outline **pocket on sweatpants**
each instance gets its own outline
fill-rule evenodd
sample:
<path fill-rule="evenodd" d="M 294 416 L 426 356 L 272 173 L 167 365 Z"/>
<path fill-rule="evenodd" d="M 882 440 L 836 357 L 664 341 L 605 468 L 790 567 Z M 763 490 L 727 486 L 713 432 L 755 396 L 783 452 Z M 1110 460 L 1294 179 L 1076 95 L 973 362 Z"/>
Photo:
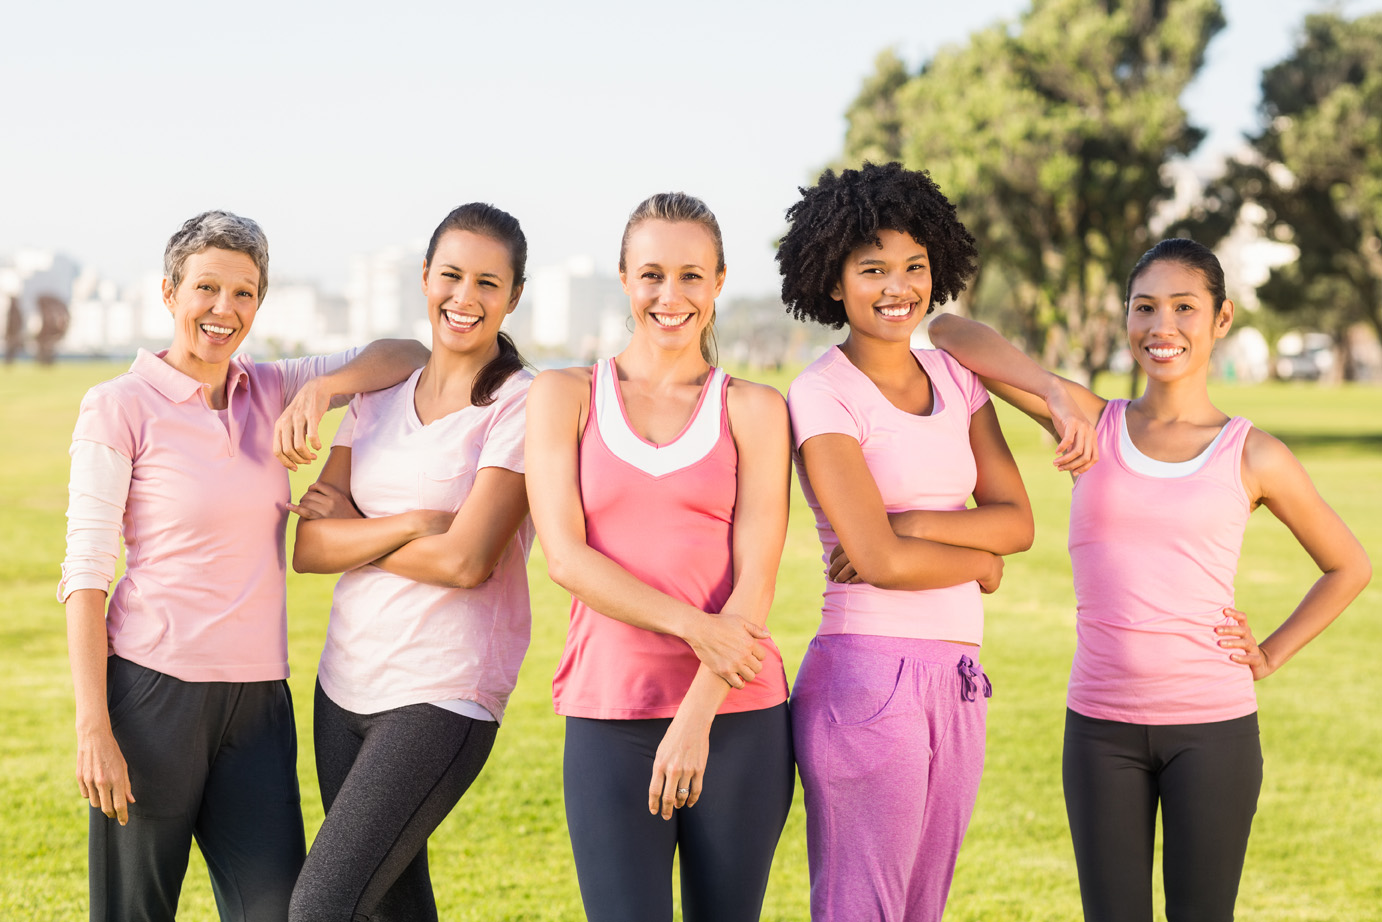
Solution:
<path fill-rule="evenodd" d="M 112 728 L 120 724 L 125 717 L 145 699 L 160 677 L 161 673 L 113 655 L 107 658 L 107 706 Z"/>

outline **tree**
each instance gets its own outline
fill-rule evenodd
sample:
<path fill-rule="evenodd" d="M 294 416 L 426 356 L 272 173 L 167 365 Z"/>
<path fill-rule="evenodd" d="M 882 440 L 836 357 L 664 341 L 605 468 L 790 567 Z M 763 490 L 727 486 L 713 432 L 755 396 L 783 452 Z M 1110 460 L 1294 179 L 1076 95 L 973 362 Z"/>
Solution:
<path fill-rule="evenodd" d="M 1349 21 L 1336 13 L 1308 15 L 1298 46 L 1288 58 L 1265 71 L 1262 77 L 1261 132 L 1250 140 L 1254 156 L 1230 163 L 1222 180 L 1211 189 L 1207 200 L 1218 209 L 1220 227 L 1246 201 L 1259 203 L 1265 211 L 1264 230 L 1271 238 L 1293 242 L 1300 254 L 1296 262 L 1274 269 L 1258 293 L 1265 306 L 1327 329 L 1341 345 L 1351 324 L 1367 322 L 1382 335 L 1382 12 Z"/>
<path fill-rule="evenodd" d="M 985 277 L 1000 275 L 1008 302 L 1003 308 L 1016 327 L 1008 331 L 1047 359 L 1089 379 L 1106 368 L 1123 330 L 1121 279 L 1152 242 L 1148 224 L 1158 205 L 1174 192 L 1162 169 L 1171 158 L 1193 152 L 1204 133 L 1190 124 L 1178 100 L 1203 63 L 1205 47 L 1225 22 L 1217 0 L 1037 0 L 1015 25 L 1000 24 L 975 34 L 966 45 L 942 50 L 907 79 L 895 55 L 885 54 L 847 114 L 849 124 L 841 166 L 869 159 L 900 159 L 910 167 L 930 170 L 979 242 Z M 968 299 L 988 314 L 980 283 L 977 278 Z"/>

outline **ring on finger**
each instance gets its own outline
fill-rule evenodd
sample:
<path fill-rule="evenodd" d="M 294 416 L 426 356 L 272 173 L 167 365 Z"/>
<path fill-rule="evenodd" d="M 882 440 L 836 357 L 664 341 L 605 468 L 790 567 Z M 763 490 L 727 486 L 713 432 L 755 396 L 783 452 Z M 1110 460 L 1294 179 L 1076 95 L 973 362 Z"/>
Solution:
<path fill-rule="evenodd" d="M 679 788 L 676 792 L 679 797 L 684 797 L 689 796 L 689 789 L 685 788 Z"/>

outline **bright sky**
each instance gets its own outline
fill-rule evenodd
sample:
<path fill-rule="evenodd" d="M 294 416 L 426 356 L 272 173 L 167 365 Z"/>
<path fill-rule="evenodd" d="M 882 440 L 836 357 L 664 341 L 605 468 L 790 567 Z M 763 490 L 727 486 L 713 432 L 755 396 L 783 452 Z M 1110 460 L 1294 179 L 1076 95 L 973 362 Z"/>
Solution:
<path fill-rule="evenodd" d="M 725 297 L 772 293 L 778 286 L 771 245 L 796 194 L 841 147 L 846 109 L 880 49 L 895 46 L 911 66 L 995 20 L 1016 17 L 1026 0 L 874 0 L 870 2 L 719 0 L 664 5 L 646 0 L 487 3 L 341 0 L 335 4 L 146 2 L 104 3 L 49 0 L 8 5 L 0 64 L 0 253 L 25 245 L 57 248 L 123 283 L 159 268 L 165 240 L 187 216 L 208 208 L 226 208 L 259 220 L 270 238 L 274 279 L 313 279 L 331 291 L 343 290 L 349 256 L 424 238 L 452 206 L 486 199 L 518 216 L 528 235 L 532 268 L 587 254 L 614 272 L 622 224 L 632 206 L 652 192 L 678 188 L 703 197 L 721 218 L 729 268 Z M 1312 0 L 1224 0 L 1229 25 L 1210 47 L 1207 67 L 1185 98 L 1193 120 L 1212 131 L 1200 154 L 1229 149 L 1254 125 L 1260 70 L 1287 54 L 1305 13 L 1326 5 Z M 1382 0 L 1343 3 L 1348 16 L 1382 8 Z"/>

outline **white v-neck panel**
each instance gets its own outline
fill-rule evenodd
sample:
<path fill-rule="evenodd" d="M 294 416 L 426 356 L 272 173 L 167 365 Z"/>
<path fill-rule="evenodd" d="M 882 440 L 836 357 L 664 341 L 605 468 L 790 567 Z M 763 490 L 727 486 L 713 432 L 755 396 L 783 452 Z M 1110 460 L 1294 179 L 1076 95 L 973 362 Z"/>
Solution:
<path fill-rule="evenodd" d="M 636 434 L 630 426 L 620 399 L 612 359 L 602 359 L 596 364 L 595 408 L 600 434 L 607 447 L 620 459 L 653 477 L 660 477 L 695 464 L 710 454 L 718 441 L 720 433 L 724 371 L 718 367 L 713 369 L 691 421 L 673 441 L 662 445 L 654 445 Z"/>

